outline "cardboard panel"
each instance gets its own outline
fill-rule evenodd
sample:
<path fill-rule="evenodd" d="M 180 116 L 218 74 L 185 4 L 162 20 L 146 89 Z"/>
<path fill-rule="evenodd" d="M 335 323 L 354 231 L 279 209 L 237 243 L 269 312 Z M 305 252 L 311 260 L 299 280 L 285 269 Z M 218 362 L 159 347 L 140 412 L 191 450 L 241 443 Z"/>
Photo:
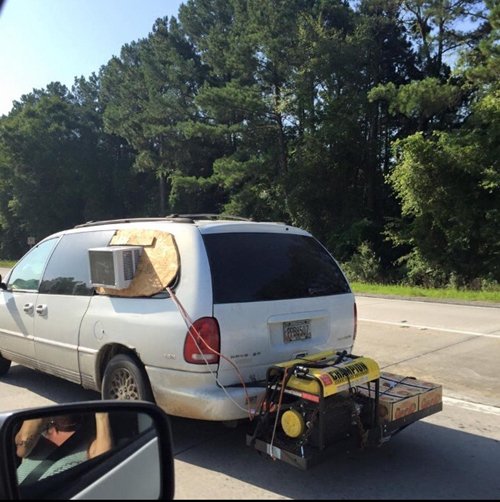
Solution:
<path fill-rule="evenodd" d="M 132 229 L 128 230 L 117 230 L 109 245 L 139 245 L 143 247 L 143 252 L 139 261 L 134 278 L 128 288 L 119 290 L 110 288 L 97 288 L 98 293 L 122 297 L 134 297 L 151 296 L 165 289 L 177 275 L 179 267 L 179 254 L 172 234 L 156 230 L 145 230 Z"/>

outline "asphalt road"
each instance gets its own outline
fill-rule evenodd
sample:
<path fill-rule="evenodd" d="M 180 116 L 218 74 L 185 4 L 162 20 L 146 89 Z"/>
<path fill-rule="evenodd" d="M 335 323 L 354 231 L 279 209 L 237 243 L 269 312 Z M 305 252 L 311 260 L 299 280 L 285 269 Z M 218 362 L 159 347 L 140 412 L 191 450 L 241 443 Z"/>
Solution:
<path fill-rule="evenodd" d="M 444 391 L 444 411 L 414 424 L 379 449 L 343 451 L 305 472 L 265 457 L 244 446 L 245 428 L 230 432 L 210 423 L 199 424 L 179 419 L 173 420 L 176 443 L 177 498 L 184 499 L 405 499 L 409 500 L 442 499 L 498 500 L 500 496 L 500 390 L 498 375 L 498 360 L 500 356 L 500 308 L 492 309 L 358 297 L 359 330 L 354 353 L 374 358 L 387 371 L 413 376 L 442 384 Z"/>
<path fill-rule="evenodd" d="M 444 401 L 443 411 L 413 424 L 380 448 L 347 451 L 340 447 L 337 454 L 305 472 L 261 454 L 245 444 L 248 423 L 232 429 L 216 423 L 173 418 L 176 482 L 176 499 L 321 499 L 498 500 L 500 496 L 500 387 L 498 375 L 498 362 L 500 355 L 500 308 L 482 308 L 358 297 L 359 328 L 354 353 L 376 359 L 382 368 L 392 372 L 433 381 L 443 385 Z M 60 379 L 15 365 L 0 384 L 0 411 L 75 400 L 99 399 L 99 395 Z"/>
<path fill-rule="evenodd" d="M 485 307 L 386 299 L 366 297 L 357 297 L 360 338 L 355 342 L 354 351 L 375 358 L 382 368 L 395 373 L 402 372 L 412 374 L 416 377 L 442 383 L 447 396 L 493 406 L 500 407 L 500 380 L 498 376 L 500 353 L 500 307 Z"/>

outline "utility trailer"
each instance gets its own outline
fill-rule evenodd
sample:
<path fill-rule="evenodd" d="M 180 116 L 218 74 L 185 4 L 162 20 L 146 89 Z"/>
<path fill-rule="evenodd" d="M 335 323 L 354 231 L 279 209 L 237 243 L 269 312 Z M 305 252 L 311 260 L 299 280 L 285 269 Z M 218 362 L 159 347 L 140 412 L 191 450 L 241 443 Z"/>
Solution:
<path fill-rule="evenodd" d="M 380 445 L 412 423 L 442 410 L 442 386 L 414 378 L 381 371 L 377 362 L 370 358 L 351 354 L 329 351 L 271 366 L 267 371 L 264 397 L 260 404 L 246 438 L 246 444 L 274 459 L 283 461 L 304 470 L 335 453 L 342 444 L 355 444 L 361 448 Z"/>

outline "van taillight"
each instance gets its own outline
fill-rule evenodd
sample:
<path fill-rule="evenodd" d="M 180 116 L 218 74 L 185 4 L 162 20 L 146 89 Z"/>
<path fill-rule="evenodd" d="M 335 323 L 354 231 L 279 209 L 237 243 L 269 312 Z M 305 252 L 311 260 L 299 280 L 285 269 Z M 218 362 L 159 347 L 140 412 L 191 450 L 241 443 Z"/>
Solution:
<path fill-rule="evenodd" d="M 195 321 L 187 333 L 184 346 L 184 357 L 187 362 L 194 364 L 213 364 L 219 362 L 220 340 L 220 334 L 218 322 L 215 318 L 209 317 L 204 317 Z"/>
<path fill-rule="evenodd" d="M 353 307 L 354 328 L 353 331 L 353 344 L 355 340 L 357 335 L 357 306 L 356 302 L 354 302 Z"/>

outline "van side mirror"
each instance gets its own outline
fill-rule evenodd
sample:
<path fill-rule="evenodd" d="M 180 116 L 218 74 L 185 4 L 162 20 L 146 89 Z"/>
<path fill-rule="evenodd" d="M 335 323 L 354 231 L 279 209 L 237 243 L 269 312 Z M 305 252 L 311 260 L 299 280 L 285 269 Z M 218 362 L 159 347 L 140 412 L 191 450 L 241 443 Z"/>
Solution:
<path fill-rule="evenodd" d="M 52 500 L 77 498 L 82 499 L 151 499 L 172 500 L 174 496 L 174 470 L 171 429 L 168 417 L 161 409 L 152 403 L 114 400 L 92 401 L 42 407 L 0 414 L 0 500 L 33 499 Z"/>

